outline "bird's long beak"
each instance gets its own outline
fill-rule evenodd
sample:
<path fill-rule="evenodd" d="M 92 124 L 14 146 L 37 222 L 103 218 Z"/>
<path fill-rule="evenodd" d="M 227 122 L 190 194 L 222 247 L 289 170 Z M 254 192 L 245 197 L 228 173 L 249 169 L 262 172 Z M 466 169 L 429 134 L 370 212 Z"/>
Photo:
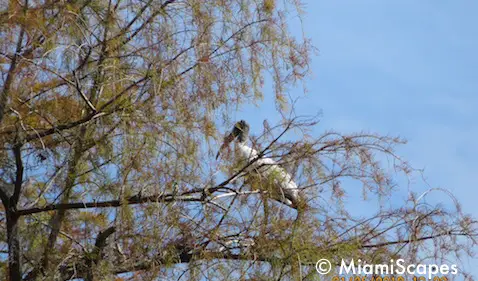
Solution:
<path fill-rule="evenodd" d="M 216 156 L 216 161 L 219 158 L 220 154 L 224 148 L 228 147 L 229 145 L 234 139 L 235 138 L 232 132 L 230 134 L 225 137 L 223 143 L 220 148 Z"/>

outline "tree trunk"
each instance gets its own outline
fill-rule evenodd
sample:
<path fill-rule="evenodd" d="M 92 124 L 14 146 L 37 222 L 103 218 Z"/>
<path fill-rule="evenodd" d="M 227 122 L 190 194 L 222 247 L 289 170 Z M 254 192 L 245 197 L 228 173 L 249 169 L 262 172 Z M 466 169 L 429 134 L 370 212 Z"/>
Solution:
<path fill-rule="evenodd" d="M 20 244 L 18 234 L 18 222 L 19 216 L 12 210 L 9 207 L 6 212 L 7 216 L 7 233 L 9 257 L 9 275 L 10 281 L 20 281 L 22 276 L 21 275 L 21 263 L 20 256 L 21 258 L 20 248 Z"/>

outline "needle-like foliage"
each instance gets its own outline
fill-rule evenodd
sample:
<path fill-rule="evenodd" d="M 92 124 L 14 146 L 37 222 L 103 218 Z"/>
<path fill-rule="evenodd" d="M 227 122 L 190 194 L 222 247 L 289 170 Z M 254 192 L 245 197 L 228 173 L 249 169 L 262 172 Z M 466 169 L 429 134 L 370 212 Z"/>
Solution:
<path fill-rule="evenodd" d="M 457 209 L 426 203 L 425 196 L 399 185 L 401 175 L 409 176 L 415 171 L 393 151 L 401 139 L 365 133 L 343 135 L 329 130 L 317 136 L 311 133 L 318 120 L 296 117 L 286 118 L 292 107 L 286 93 L 308 74 L 309 53 L 314 50 L 306 39 L 296 39 L 288 31 L 288 22 L 302 15 L 302 4 L 297 1 L 251 0 L 64 0 L 17 0 L 0 2 L 0 198 L 3 204 L 0 214 L 0 280 L 313 280 L 318 277 L 313 264 L 319 259 L 360 258 L 375 262 L 396 258 L 445 260 L 460 257 L 475 244 L 476 223 Z M 233 159 L 234 154 L 225 152 L 220 163 L 214 157 L 223 138 L 223 128 L 232 126 L 235 111 L 243 105 L 260 101 L 264 95 L 272 95 L 283 121 L 275 127 L 267 125 L 262 136 L 255 134 L 254 149 L 277 162 L 292 175 L 305 197 L 307 207 L 299 217 L 295 210 L 267 199 L 271 195 L 261 182 L 243 173 L 251 163 Z M 346 200 L 348 194 L 362 187 L 363 201 L 375 212 L 368 217 L 353 213 Z M 411 191 L 404 198 L 394 197 L 397 190 Z M 271 81 L 272 89 L 265 89 L 263 81 Z"/>

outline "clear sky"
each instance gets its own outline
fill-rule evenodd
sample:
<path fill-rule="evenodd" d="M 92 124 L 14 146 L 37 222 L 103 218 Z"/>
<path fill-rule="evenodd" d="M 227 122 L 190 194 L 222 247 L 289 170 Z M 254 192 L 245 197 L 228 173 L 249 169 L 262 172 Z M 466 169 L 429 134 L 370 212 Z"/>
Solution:
<path fill-rule="evenodd" d="M 448 188 L 462 204 L 463 212 L 472 214 L 478 219 L 478 186 L 475 177 L 478 173 L 478 76 L 476 69 L 478 65 L 478 1 L 408 0 L 404 1 L 362 0 L 339 1 L 335 0 L 309 0 L 304 7 L 307 13 L 303 19 L 303 27 L 306 35 L 319 50 L 319 55 L 312 57 L 312 76 L 307 83 L 308 95 L 297 104 L 297 110 L 303 114 L 314 114 L 322 110 L 321 127 L 346 132 L 366 130 L 383 134 L 398 135 L 407 139 L 409 143 L 398 150 L 415 168 L 424 168 L 428 182 L 434 187 Z M 277 120 L 267 97 L 261 107 L 269 110 L 253 111 L 245 109 L 243 113 L 251 113 L 259 120 L 256 124 L 260 127 L 263 119 Z M 464 266 L 478 278 L 478 259 L 467 259 Z M 302 31 L 295 25 L 291 28 L 293 33 L 299 36 Z M 291 89 L 293 95 L 302 95 L 301 89 Z M 253 118 L 249 115 L 243 118 Z"/>

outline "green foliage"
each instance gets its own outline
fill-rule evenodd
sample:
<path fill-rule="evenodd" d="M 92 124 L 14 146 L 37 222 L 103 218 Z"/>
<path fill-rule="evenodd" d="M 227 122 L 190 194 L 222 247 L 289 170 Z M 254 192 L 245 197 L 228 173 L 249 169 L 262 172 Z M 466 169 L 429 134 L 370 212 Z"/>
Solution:
<path fill-rule="evenodd" d="M 9 1 L 0 7 L 0 70 L 5 78 L 0 81 L 1 97 L 6 97 L 0 119 L 0 192 L 2 200 L 0 243 L 5 254 L 0 256 L 0 278 L 6 277 L 8 271 L 27 280 L 122 280 L 119 274 L 127 272 L 132 280 L 285 280 L 314 279 L 314 262 L 320 258 L 365 257 L 377 261 L 401 255 L 416 256 L 429 245 L 418 240 L 401 242 L 406 237 L 430 236 L 441 230 L 474 232 L 474 220 L 467 218 L 455 223 L 456 213 L 425 206 L 419 209 L 412 197 L 398 209 L 381 207 L 381 212 L 372 218 L 360 218 L 349 213 L 344 200 L 348 190 L 340 185 L 343 178 L 356 180 L 363 184 L 364 196 L 390 198 L 394 181 L 378 159 L 386 156 L 396 164 L 395 168 L 409 174 L 411 168 L 392 151 L 403 140 L 364 133 L 345 135 L 328 131 L 317 137 L 309 135 L 317 120 L 291 118 L 258 136 L 254 146 L 286 167 L 304 191 L 307 206 L 302 213 L 269 200 L 272 186 L 284 177 L 276 170 L 263 177 L 247 168 L 248 163 L 226 148 L 217 161 L 214 157 L 221 144 L 223 128 L 231 124 L 244 104 L 258 103 L 270 94 L 281 116 L 293 116 L 287 90 L 307 75 L 311 46 L 306 38 L 295 38 L 288 32 L 287 23 L 292 10 L 301 13 L 300 1 L 202 1 L 198 0 L 120 1 Z M 433 249 L 448 246 L 441 257 L 457 252 L 464 243 L 447 244 L 454 235 L 448 235 Z M 264 88 L 265 80 L 273 82 L 273 90 Z M 18 199 L 14 198 L 15 186 L 21 186 Z M 6 226 L 7 214 L 13 226 Z"/>

